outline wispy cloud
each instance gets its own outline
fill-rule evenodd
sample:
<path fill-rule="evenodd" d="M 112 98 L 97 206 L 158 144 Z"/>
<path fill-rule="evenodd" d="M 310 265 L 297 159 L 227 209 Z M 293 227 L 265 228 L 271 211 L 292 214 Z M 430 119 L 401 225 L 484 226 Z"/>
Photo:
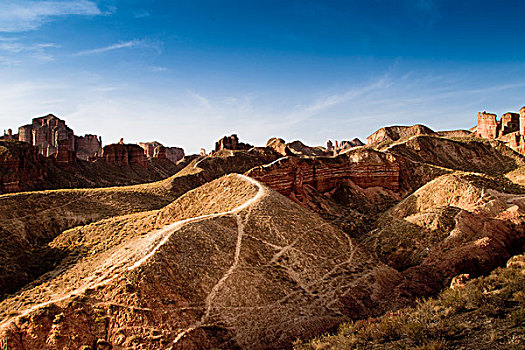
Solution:
<path fill-rule="evenodd" d="M 46 61 L 46 62 L 54 60 L 54 56 L 50 54 L 48 49 L 57 48 L 60 46 L 56 44 L 47 42 L 41 43 L 33 43 L 21 42 L 18 38 L 4 37 L 0 37 L 0 53 L 1 57 L 0 62 L 0 66 L 12 66 L 20 64 L 26 59 L 29 59 L 33 61 Z"/>
<path fill-rule="evenodd" d="M 353 88 L 343 93 L 335 94 L 323 97 L 318 99 L 311 104 L 307 105 L 297 105 L 293 111 L 288 115 L 287 120 L 289 124 L 294 124 L 299 123 L 317 114 L 339 105 L 350 103 L 350 102 L 359 100 L 368 95 L 376 93 L 381 90 L 385 90 L 392 86 L 393 82 L 387 74 L 382 77 L 365 85 Z"/>
<path fill-rule="evenodd" d="M 38 29 L 41 25 L 57 17 L 72 15 L 82 15 L 87 16 L 102 15 L 102 12 L 94 1 L 82 0 L 57 1 L 27 0 L 3 0 L 0 9 L 0 32 L 20 32 Z"/>
<path fill-rule="evenodd" d="M 52 43 L 30 43 L 28 44 L 17 41 L 2 41 L 0 38 L 0 51 L 11 53 L 34 52 L 40 52 L 48 48 L 55 48 L 60 47 L 56 44 Z"/>
<path fill-rule="evenodd" d="M 122 49 L 137 48 L 148 48 L 153 49 L 159 52 L 161 51 L 160 44 L 156 43 L 146 40 L 131 40 L 127 41 L 122 41 L 106 46 L 98 48 L 81 51 L 74 54 L 76 56 L 94 55 L 113 51 Z"/>

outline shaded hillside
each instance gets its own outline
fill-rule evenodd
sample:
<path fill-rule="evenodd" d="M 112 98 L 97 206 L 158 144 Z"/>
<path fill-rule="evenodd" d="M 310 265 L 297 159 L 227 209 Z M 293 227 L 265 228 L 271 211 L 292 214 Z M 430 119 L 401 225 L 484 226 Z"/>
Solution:
<path fill-rule="evenodd" d="M 60 348 L 65 345 L 77 347 L 98 344 L 116 349 L 133 347 L 152 348 L 280 348 L 287 347 L 297 336 L 311 336 L 328 329 L 345 320 L 373 316 L 403 304 L 403 299 L 394 291 L 401 278 L 396 271 L 381 264 L 359 248 L 344 234 L 315 215 L 284 197 L 246 177 L 232 174 L 189 192 L 162 210 L 107 220 L 66 232 L 49 245 L 70 252 L 59 267 L 0 304 L 3 320 L 0 325 L 2 341 L 14 349 L 38 348 L 45 344 Z M 115 224 L 123 228 L 115 232 Z M 119 235 L 113 239 L 112 230 Z"/>
<path fill-rule="evenodd" d="M 166 205 L 177 197 L 157 184 L 150 184 L 115 188 L 72 190 L 60 190 L 18 193 L 0 196 L 0 295 L 14 291 L 21 285 L 30 281 L 49 269 L 62 257 L 61 253 L 46 246 L 47 242 L 51 240 L 64 230 L 109 217 L 147 210 L 157 209 Z"/>
<path fill-rule="evenodd" d="M 295 344 L 295 350 L 318 349 L 397 349 L 401 348 L 424 349 L 487 349 L 522 349 L 525 342 L 525 334 L 523 330 L 525 326 L 525 255 L 519 255 L 510 259 L 506 267 L 496 269 L 489 276 L 477 278 L 470 281 L 464 276 L 437 297 L 419 303 L 417 307 L 405 309 L 379 318 L 359 321 L 342 324 L 336 334 L 321 336 L 307 343 L 299 342 Z"/>

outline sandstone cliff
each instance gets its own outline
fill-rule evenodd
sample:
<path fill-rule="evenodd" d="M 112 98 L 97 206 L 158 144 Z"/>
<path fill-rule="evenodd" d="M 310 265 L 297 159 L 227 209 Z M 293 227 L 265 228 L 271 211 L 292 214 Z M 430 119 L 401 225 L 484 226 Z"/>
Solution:
<path fill-rule="evenodd" d="M 146 167 L 147 163 L 146 157 L 143 150 L 140 146 L 133 144 L 120 144 L 114 144 L 108 145 L 104 147 L 102 153 L 102 157 L 107 164 L 119 166 L 130 165 L 128 166 L 138 165 L 136 166 Z"/>
<path fill-rule="evenodd" d="M 32 189 L 41 185 L 44 181 L 47 175 L 46 163 L 44 159 L 39 156 L 37 148 L 27 144 L 14 141 L 6 141 L 0 140 L 0 193 L 23 191 Z"/>

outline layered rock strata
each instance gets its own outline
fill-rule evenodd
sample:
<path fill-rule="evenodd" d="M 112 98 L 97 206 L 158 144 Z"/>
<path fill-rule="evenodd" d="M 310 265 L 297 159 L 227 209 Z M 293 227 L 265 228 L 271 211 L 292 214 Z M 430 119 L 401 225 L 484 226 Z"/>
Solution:
<path fill-rule="evenodd" d="M 102 157 L 107 164 L 119 166 L 127 165 L 131 166 L 136 165 L 142 167 L 147 167 L 147 160 L 143 150 L 141 147 L 135 144 L 124 144 L 120 143 L 118 144 L 114 144 L 108 145 L 103 148 Z"/>
<path fill-rule="evenodd" d="M 393 156 L 371 150 L 363 150 L 358 152 L 346 153 L 334 158 L 306 158 L 284 157 L 270 164 L 252 169 L 245 174 L 267 185 L 282 194 L 302 201 L 305 187 L 309 186 L 321 193 L 330 192 L 348 179 L 361 188 L 380 187 L 394 191 L 399 190 L 399 181 L 400 167 L 398 162 Z"/>

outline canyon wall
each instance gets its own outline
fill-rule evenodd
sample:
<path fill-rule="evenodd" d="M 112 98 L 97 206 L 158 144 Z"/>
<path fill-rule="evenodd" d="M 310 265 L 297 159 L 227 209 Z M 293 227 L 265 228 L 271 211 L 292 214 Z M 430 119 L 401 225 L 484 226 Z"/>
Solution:
<path fill-rule="evenodd" d="M 11 141 L 0 141 L 0 193 L 15 192 L 32 189 L 40 184 L 47 175 L 46 168 L 44 161 L 39 155 L 36 147 L 23 143 L 19 143 Z M 5 144 L 9 142 L 9 145 Z"/>
<path fill-rule="evenodd" d="M 102 153 L 102 157 L 107 164 L 119 166 L 129 165 L 130 166 L 136 165 L 142 167 L 147 167 L 147 160 L 143 148 L 138 145 L 134 144 L 126 144 L 121 143 L 115 144 L 108 145 L 104 147 Z"/>
<path fill-rule="evenodd" d="M 102 139 L 96 135 L 88 134 L 84 136 L 74 136 L 75 142 L 75 147 L 74 149 L 78 158 L 84 160 L 89 160 L 94 159 L 100 156 L 102 152 Z"/>
<path fill-rule="evenodd" d="M 305 186 L 311 186 L 321 193 L 326 193 L 336 188 L 342 183 L 349 180 L 362 188 L 379 187 L 395 191 L 399 190 L 399 180 L 400 166 L 396 159 L 390 155 L 368 149 L 349 152 L 333 158 L 309 158 L 283 157 L 267 165 L 256 167 L 245 174 L 264 183 L 285 196 L 294 197 L 301 202 Z"/>

